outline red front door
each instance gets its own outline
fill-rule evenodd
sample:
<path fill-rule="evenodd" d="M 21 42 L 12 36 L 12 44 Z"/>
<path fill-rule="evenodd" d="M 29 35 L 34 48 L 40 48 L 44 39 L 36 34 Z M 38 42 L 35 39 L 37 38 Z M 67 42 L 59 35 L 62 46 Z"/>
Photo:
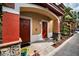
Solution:
<path fill-rule="evenodd" d="M 42 36 L 43 38 L 47 38 L 47 22 L 42 22 Z"/>
<path fill-rule="evenodd" d="M 24 44 L 30 42 L 30 20 L 26 18 L 27 19 L 21 18 L 20 19 L 20 36 L 22 40 L 22 44 Z"/>

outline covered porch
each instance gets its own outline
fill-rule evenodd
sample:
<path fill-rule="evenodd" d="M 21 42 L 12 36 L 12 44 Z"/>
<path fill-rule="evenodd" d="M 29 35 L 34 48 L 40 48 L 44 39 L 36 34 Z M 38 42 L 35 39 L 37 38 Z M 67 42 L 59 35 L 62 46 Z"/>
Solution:
<path fill-rule="evenodd" d="M 20 24 L 21 24 L 21 20 L 23 19 L 28 20 L 30 20 L 29 27 L 27 26 L 30 30 L 28 34 L 29 34 L 29 40 L 25 41 L 31 43 L 35 42 L 46 41 L 46 40 L 51 41 L 52 40 L 53 42 L 53 38 L 58 37 L 59 40 L 60 36 L 59 38 L 60 28 L 60 22 L 58 18 L 54 13 L 47 9 L 39 6 L 35 7 L 37 6 L 33 7 L 22 7 L 24 6 L 20 7 L 20 18 L 21 16 L 20 20 Z M 21 32 L 22 29 L 22 33 L 23 33 L 23 32 L 22 28 L 20 27 L 21 30 L 20 29 L 20 34 Z M 23 36 L 24 35 L 21 36 L 24 40 Z M 24 37 L 27 38 L 27 37 L 28 36 Z"/>

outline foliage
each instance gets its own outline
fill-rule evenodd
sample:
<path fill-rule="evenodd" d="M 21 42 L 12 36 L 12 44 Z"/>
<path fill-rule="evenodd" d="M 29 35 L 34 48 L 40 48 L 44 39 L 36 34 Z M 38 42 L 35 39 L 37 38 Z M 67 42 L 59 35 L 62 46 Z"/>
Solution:
<path fill-rule="evenodd" d="M 78 13 L 78 20 L 79 18 L 79 11 Z"/>
<path fill-rule="evenodd" d="M 72 20 L 77 18 L 75 10 L 73 14 L 71 11 L 72 9 L 73 11 L 73 9 L 69 7 L 65 7 L 64 9 L 65 13 L 64 16 L 64 20 Z"/>
<path fill-rule="evenodd" d="M 66 15 L 65 18 L 65 20 L 69 20 L 73 19 L 70 15 Z"/>
<path fill-rule="evenodd" d="M 68 35 L 70 30 L 68 29 L 70 28 L 65 25 L 63 25 L 62 30 L 62 35 Z"/>
<path fill-rule="evenodd" d="M 65 21 L 72 21 L 77 17 L 73 16 L 73 13 L 71 13 L 71 9 L 72 11 L 73 9 L 69 7 L 65 7 L 64 9 L 65 13 L 63 18 Z M 64 21 L 61 29 L 61 34 L 64 35 L 69 35 L 70 33 L 70 26 L 67 25 L 68 22 L 65 24 L 64 25 Z M 74 14 L 75 16 L 75 13 Z"/>

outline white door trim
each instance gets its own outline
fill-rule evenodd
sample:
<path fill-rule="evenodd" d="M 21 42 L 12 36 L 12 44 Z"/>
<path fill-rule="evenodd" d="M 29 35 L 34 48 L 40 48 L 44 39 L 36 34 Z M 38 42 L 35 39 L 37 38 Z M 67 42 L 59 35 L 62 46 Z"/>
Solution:
<path fill-rule="evenodd" d="M 27 16 L 19 16 L 22 18 L 31 20 L 30 21 L 30 42 L 31 44 L 32 34 L 32 18 Z"/>
<path fill-rule="evenodd" d="M 49 28 L 48 21 L 46 20 L 42 20 L 41 23 L 41 38 L 42 36 L 42 22 L 47 22 L 47 36 L 48 38 Z M 42 39 L 43 39 L 43 38 L 42 37 Z"/>

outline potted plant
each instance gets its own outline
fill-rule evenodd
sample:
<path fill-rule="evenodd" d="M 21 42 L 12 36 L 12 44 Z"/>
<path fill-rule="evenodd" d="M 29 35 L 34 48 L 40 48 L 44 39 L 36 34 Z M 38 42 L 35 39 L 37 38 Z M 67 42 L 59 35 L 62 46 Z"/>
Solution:
<path fill-rule="evenodd" d="M 28 56 L 28 48 L 22 48 L 21 52 L 21 56 Z"/>

